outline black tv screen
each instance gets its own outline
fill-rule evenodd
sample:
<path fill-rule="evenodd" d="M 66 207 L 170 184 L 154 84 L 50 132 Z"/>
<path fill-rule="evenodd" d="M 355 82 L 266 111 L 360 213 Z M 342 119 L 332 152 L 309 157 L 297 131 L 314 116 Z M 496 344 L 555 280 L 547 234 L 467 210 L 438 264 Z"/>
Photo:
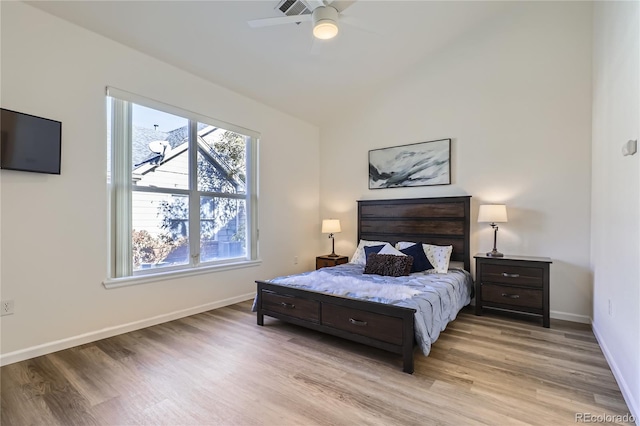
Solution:
<path fill-rule="evenodd" d="M 5 169 L 54 174 L 60 174 L 61 154 L 61 122 L 9 110 L 2 108 L 0 119 L 0 168 Z"/>

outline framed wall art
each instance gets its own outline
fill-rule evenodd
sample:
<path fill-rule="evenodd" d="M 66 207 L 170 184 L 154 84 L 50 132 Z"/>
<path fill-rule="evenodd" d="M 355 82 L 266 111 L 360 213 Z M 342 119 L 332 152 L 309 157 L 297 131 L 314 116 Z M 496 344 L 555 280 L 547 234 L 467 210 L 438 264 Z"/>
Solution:
<path fill-rule="evenodd" d="M 369 189 L 421 186 L 442 185 L 451 184 L 451 138 L 372 150 L 369 151 Z"/>

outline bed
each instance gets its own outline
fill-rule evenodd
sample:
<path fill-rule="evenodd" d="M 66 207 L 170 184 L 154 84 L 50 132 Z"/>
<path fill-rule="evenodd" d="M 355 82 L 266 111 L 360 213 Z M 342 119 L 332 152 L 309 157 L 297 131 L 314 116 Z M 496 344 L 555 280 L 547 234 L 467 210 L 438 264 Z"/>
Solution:
<path fill-rule="evenodd" d="M 371 292 L 360 294 L 348 286 L 337 291 L 332 287 L 334 283 L 346 283 L 349 276 L 360 275 L 376 289 L 387 278 L 373 275 L 362 275 L 363 266 L 351 263 L 297 275 L 257 281 L 257 293 L 254 305 L 258 325 L 264 325 L 264 315 L 399 354 L 402 358 L 404 373 L 414 373 L 413 352 L 416 341 L 426 355 L 438 335 L 472 297 L 472 281 L 470 275 L 470 196 L 385 200 L 358 200 L 358 240 L 383 241 L 394 245 L 404 241 L 453 247 L 450 271 L 446 274 L 434 274 L 420 273 L 394 279 L 394 294 Z M 432 320 L 422 318 L 427 310 Z M 422 287 L 425 280 L 431 283 L 429 288 Z"/>

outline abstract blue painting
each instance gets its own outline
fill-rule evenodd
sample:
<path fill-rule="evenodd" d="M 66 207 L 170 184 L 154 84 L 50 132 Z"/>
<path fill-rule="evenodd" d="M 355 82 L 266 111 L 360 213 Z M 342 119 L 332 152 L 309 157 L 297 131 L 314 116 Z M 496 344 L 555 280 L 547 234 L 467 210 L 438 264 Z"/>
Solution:
<path fill-rule="evenodd" d="M 451 148 L 451 139 L 443 139 L 439 140 L 417 143 L 387 148 L 369 150 L 369 189 L 437 185 L 451 184 L 450 174 L 451 168 L 450 152 Z"/>

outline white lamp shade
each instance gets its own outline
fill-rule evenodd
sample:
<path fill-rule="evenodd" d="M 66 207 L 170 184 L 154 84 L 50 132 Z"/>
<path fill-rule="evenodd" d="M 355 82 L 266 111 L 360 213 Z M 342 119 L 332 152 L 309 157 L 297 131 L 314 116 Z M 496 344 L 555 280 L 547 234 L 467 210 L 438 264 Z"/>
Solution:
<path fill-rule="evenodd" d="M 495 204 L 493 205 L 481 205 L 479 209 L 478 218 L 478 222 L 499 223 L 503 222 L 507 222 L 507 215 L 506 206 L 501 204 Z"/>
<path fill-rule="evenodd" d="M 322 233 L 337 233 L 341 232 L 340 220 L 336 219 L 327 219 L 322 221 Z"/>

